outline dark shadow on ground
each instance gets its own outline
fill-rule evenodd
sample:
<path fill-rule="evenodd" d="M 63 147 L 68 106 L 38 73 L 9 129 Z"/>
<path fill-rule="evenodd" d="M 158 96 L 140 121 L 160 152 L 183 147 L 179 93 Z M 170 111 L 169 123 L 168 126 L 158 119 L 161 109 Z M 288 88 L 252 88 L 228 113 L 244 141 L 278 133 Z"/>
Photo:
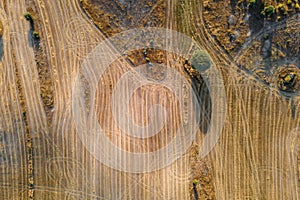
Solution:
<path fill-rule="evenodd" d="M 29 46 L 32 47 L 34 46 L 34 43 L 32 35 L 33 35 L 33 31 L 31 28 L 28 32 L 28 36 Z"/>
<path fill-rule="evenodd" d="M 254 34 L 258 32 L 263 28 L 264 24 L 264 18 L 261 13 L 261 12 L 264 8 L 264 6 L 261 0 L 257 0 L 255 5 L 249 5 L 249 15 L 250 13 L 249 22 L 249 27 L 252 34 Z"/>
<path fill-rule="evenodd" d="M 263 59 L 264 64 L 264 68 L 267 75 L 269 75 L 269 73 L 273 66 L 272 59 L 271 60 L 272 52 L 272 48 L 273 34 L 271 33 L 264 35 L 261 40 L 261 44 L 262 48 L 261 55 Z"/>
<path fill-rule="evenodd" d="M 2 61 L 4 53 L 4 48 L 3 37 L 0 37 L 0 61 Z"/>
<path fill-rule="evenodd" d="M 199 106 L 199 111 L 200 112 L 196 113 L 195 112 L 197 121 L 199 121 L 199 127 L 202 133 L 204 133 L 204 134 L 208 132 L 210 127 L 211 121 L 212 105 L 210 93 L 209 94 L 209 89 L 203 78 L 200 75 L 201 79 L 202 80 L 198 80 L 194 78 L 193 77 L 192 83 L 192 87 L 194 92 L 195 92 Z"/>
<path fill-rule="evenodd" d="M 233 15 L 235 13 L 235 9 L 237 4 L 237 1 L 235 0 L 230 0 L 231 12 Z"/>
<path fill-rule="evenodd" d="M 29 46 L 36 49 L 37 50 L 39 49 L 40 43 L 40 39 L 36 38 L 33 37 L 34 29 L 34 23 L 33 21 L 29 21 L 30 23 L 30 28 L 28 32 L 28 36 Z"/>

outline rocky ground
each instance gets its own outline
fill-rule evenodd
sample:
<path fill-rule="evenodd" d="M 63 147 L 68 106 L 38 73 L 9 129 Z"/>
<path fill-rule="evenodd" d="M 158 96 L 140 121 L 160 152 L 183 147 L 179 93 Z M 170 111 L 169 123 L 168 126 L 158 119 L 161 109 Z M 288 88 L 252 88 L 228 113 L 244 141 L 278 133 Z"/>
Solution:
<path fill-rule="evenodd" d="M 300 43 L 299 32 L 299 24 L 299 4 L 297 0 L 295 1 L 221 1 L 204 1 L 204 6 L 205 10 L 203 14 L 206 25 L 211 34 L 226 51 L 231 56 L 233 60 L 240 60 L 237 64 L 242 69 L 253 75 L 266 84 L 276 87 L 283 91 L 288 91 L 292 93 L 299 91 L 298 84 L 285 82 L 286 86 L 282 87 L 282 77 L 287 76 L 286 72 L 282 72 L 282 68 L 288 67 L 290 72 L 289 76 L 299 77 L 300 75 L 297 69 L 299 65 L 299 47 Z M 298 79 L 294 79 L 290 81 L 295 81 Z M 245 48 L 247 51 L 243 52 Z"/>

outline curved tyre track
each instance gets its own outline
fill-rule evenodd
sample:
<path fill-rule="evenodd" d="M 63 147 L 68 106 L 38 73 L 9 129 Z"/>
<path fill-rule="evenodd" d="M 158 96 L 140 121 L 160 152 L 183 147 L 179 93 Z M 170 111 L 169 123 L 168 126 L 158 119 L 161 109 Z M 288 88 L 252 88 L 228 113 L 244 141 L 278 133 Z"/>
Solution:
<path fill-rule="evenodd" d="M 215 149 L 215 153 L 211 157 L 214 167 L 215 185 L 217 199 L 261 199 L 297 199 L 299 195 L 299 181 L 290 178 L 296 176 L 298 168 L 286 159 L 293 155 L 289 145 L 284 142 L 289 138 L 289 131 L 298 126 L 299 118 L 292 118 L 290 107 L 291 102 L 282 97 L 275 88 L 267 87 L 263 83 L 256 81 L 254 77 L 238 69 L 235 62 L 241 58 L 250 46 L 251 42 L 255 40 L 262 35 L 263 31 L 259 33 L 248 42 L 235 59 L 231 58 L 220 49 L 206 30 L 204 24 L 202 17 L 202 3 L 187 0 L 185 1 L 179 1 L 185 9 L 180 23 L 186 25 L 183 27 L 179 27 L 181 31 L 194 37 L 200 44 L 204 46 L 215 62 L 219 64 L 220 69 L 225 72 L 224 77 L 226 85 L 227 97 L 227 102 L 229 103 L 227 121 L 220 139 L 220 143 Z M 260 169 L 261 166 L 266 166 L 270 169 L 264 174 Z M 299 116 L 299 101 L 297 101 L 296 110 L 297 116 Z M 275 172 L 281 170 L 289 175 L 284 176 Z M 284 26 L 285 21 L 278 26 Z M 295 27 L 300 22 L 294 22 Z M 279 25 L 273 25 L 271 30 Z M 199 19 L 198 23 L 195 19 Z"/>
<path fill-rule="evenodd" d="M 3 6 L 3 2 L 1 2 L 0 19 L 4 26 L 4 33 L 2 37 L 3 41 L 3 56 L 0 62 L 1 71 L 0 82 L 1 86 L 0 109 L 1 114 L 0 117 L 0 164 L 0 169 L 1 173 L 0 186 L 2 192 L 0 195 L 0 199 L 12 199 L 20 197 L 25 199 L 28 195 L 24 195 L 23 191 L 27 191 L 27 178 L 26 165 L 27 161 L 26 156 L 23 152 L 26 152 L 25 143 L 26 145 L 25 128 L 22 117 L 22 110 L 18 90 L 17 77 L 16 77 L 13 58 L 10 52 L 12 48 L 10 40 L 10 33 L 8 16 Z"/>
<path fill-rule="evenodd" d="M 13 130 L 12 134 L 21 134 L 24 139 L 19 141 L 21 145 L 26 145 L 26 149 L 21 150 L 25 154 L 27 169 L 26 168 L 27 185 L 29 189 L 27 193 L 30 199 L 33 195 L 32 185 L 33 183 L 32 177 L 33 173 L 32 168 L 32 160 L 33 152 L 31 140 L 32 137 L 37 137 L 38 133 L 47 128 L 45 121 L 45 114 L 42 108 L 42 104 L 40 100 L 40 93 L 38 85 L 38 78 L 34 58 L 33 50 L 30 46 L 31 41 L 28 35 L 29 25 L 24 18 L 23 15 L 26 9 L 25 4 L 22 0 L 17 3 L 14 1 L 6 1 L 5 3 L 7 11 L 8 30 L 6 30 L 10 37 L 4 36 L 4 56 L 3 61 L 11 65 L 5 68 L 11 71 L 8 73 L 16 73 L 14 78 L 16 82 L 11 84 L 18 87 L 17 97 L 20 102 L 16 105 L 21 105 L 18 108 L 18 113 L 14 116 L 20 116 L 19 118 L 25 127 L 19 131 Z"/>
<path fill-rule="evenodd" d="M 28 36 L 29 25 L 22 15 L 27 10 L 23 0 L 8 0 L 0 2 L 0 20 L 6 24 L 3 37 L 4 55 L 0 63 L 0 82 L 1 86 L 0 109 L 0 170 L 1 174 L 0 187 L 3 191 L 0 195 L 0 199 L 28 199 L 34 193 L 34 199 L 189 199 L 189 180 L 194 172 L 190 167 L 187 156 L 183 156 L 172 165 L 164 169 L 146 174 L 133 174 L 116 171 L 102 165 L 85 149 L 77 135 L 71 112 L 72 96 L 71 91 L 83 60 L 105 37 L 82 12 L 78 1 L 72 0 L 58 1 L 34 0 L 41 20 L 46 52 L 54 79 L 55 97 L 52 127 L 48 126 L 40 95 L 38 75 L 33 50 L 30 46 L 31 40 Z M 226 75 L 225 79 L 228 107 L 228 114 L 220 142 L 210 156 L 213 166 L 216 195 L 217 199 L 242 199 L 249 198 L 258 199 L 262 198 L 273 199 L 298 199 L 299 185 L 293 178 L 298 172 L 292 159 L 293 153 L 286 138 L 290 138 L 289 131 L 300 124 L 299 102 L 295 102 L 296 111 L 295 119 L 291 119 L 291 112 L 288 108 L 290 103 L 272 90 L 257 82 L 249 75 L 239 72 L 235 64 L 248 48 L 249 42 L 234 60 L 220 48 L 205 28 L 202 16 L 202 3 L 190 0 L 173 1 L 169 0 L 167 6 L 166 27 L 181 31 L 192 37 L 207 50 L 218 67 Z M 102 82 L 98 100 L 100 107 L 99 121 L 112 129 L 113 123 L 111 116 L 103 115 L 110 108 L 102 105 L 109 105 L 112 87 L 121 75 L 132 68 L 122 59 L 113 64 Z M 132 151 L 132 142 L 113 129 L 109 136 L 119 146 Z M 176 23 L 176 7 L 178 3 L 191 8 L 185 10 L 182 16 L 183 27 Z M 107 44 L 110 48 L 109 56 L 118 53 L 113 44 Z M 29 163 L 33 161 L 34 171 L 28 170 Z M 172 57 L 168 55 L 168 61 L 172 61 Z M 159 140 L 154 148 L 159 148 Z M 156 103 L 153 99 L 148 101 L 152 103 Z M 259 33 L 251 41 L 259 37 Z M 30 185 L 33 180 L 34 188 Z"/>

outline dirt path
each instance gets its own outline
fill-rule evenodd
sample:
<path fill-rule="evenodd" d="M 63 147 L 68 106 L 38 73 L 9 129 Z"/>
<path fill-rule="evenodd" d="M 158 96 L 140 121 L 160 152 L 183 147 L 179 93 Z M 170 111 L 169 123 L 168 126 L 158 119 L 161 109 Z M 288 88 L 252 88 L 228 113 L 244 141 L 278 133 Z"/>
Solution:
<path fill-rule="evenodd" d="M 13 137 L 5 135 L 16 132 L 20 139 L 18 143 L 20 144 L 18 152 L 23 155 L 25 160 L 21 157 L 21 173 L 23 170 L 22 176 L 26 177 L 26 189 L 20 195 L 28 195 L 28 198 L 32 198 L 33 194 L 32 185 L 33 187 L 33 163 L 32 158 L 33 154 L 32 143 L 32 137 L 36 137 L 41 130 L 47 127 L 45 123 L 45 114 L 41 108 L 40 95 L 38 88 L 37 74 L 34 57 L 33 50 L 30 44 L 32 42 L 29 33 L 29 25 L 23 16 L 25 9 L 26 11 L 25 3 L 22 1 L 18 2 L 18 6 L 16 6 L 16 2 L 6 1 L 5 4 L 5 13 L 7 15 L 3 17 L 6 27 L 5 34 L 3 38 L 4 48 L 4 54 L 2 62 L 7 72 L 2 74 L 11 74 L 9 79 L 4 78 L 3 82 L 10 85 L 7 89 L 7 91 L 12 91 L 17 90 L 14 96 L 9 97 L 5 100 L 2 101 L 4 107 L 8 105 L 4 101 L 13 101 L 15 109 L 11 109 L 9 112 L 17 112 L 15 115 L 11 116 L 12 124 L 15 128 L 8 132 L 4 131 L 4 137 Z M 10 116 L 8 112 L 4 112 L 4 117 Z M 10 94 L 3 91 L 3 94 Z M 11 90 L 9 89 L 10 87 L 15 88 Z M 25 166 L 26 162 L 26 168 L 22 168 Z M 7 120 L 3 120 L 4 123 Z"/>
<path fill-rule="evenodd" d="M 299 182 L 298 178 L 294 179 L 291 177 L 297 177 L 297 159 L 292 158 L 295 152 L 294 147 L 287 142 L 291 140 L 299 122 L 298 118 L 292 118 L 290 106 L 291 101 L 280 95 L 276 88 L 268 87 L 238 69 L 235 62 L 215 43 L 206 30 L 202 18 L 202 4 L 191 1 L 179 1 L 183 11 L 179 29 L 195 38 L 199 43 L 205 47 L 221 70 L 225 72 L 225 77 L 228 107 L 227 117 L 219 145 L 215 146 L 215 154 L 210 154 L 214 167 L 216 199 L 295 199 L 299 198 Z M 297 117 L 299 114 L 299 97 L 296 103 L 296 109 Z M 237 62 L 244 55 L 245 49 L 238 54 Z M 251 41 L 244 46 L 249 49 Z M 297 21 L 290 20 L 297 27 Z M 192 17 L 194 13 L 198 17 Z"/>

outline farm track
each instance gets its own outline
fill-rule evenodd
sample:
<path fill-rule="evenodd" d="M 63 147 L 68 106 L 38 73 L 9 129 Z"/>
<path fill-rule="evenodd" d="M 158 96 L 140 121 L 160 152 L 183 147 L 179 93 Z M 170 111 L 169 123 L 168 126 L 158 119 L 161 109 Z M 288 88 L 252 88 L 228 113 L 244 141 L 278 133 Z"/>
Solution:
<path fill-rule="evenodd" d="M 271 33 L 272 31 L 281 29 L 282 28 L 287 27 L 288 24 L 293 24 L 293 26 L 299 26 L 300 24 L 300 18 L 299 20 L 300 15 L 298 14 L 290 18 L 285 19 L 278 23 L 274 24 L 270 26 L 269 25 L 267 29 L 263 29 L 261 30 L 253 36 L 247 42 L 243 44 L 243 47 L 238 53 L 235 57 L 234 60 L 237 64 L 238 63 L 240 58 L 242 58 L 250 47 L 251 47 L 251 43 L 252 43 L 260 38 L 265 34 L 267 33 Z"/>
<path fill-rule="evenodd" d="M 40 94 L 38 74 L 33 49 L 30 45 L 29 24 L 23 16 L 26 10 L 25 1 L 6 0 L 0 2 L 0 16 L 2 23 L 6 24 L 3 38 L 4 55 L 0 63 L 1 76 L 0 119 L 0 186 L 1 190 L 0 199 L 174 199 L 189 199 L 192 175 L 187 154 L 170 166 L 161 170 L 144 174 L 133 174 L 117 171 L 104 166 L 87 151 L 78 137 L 72 117 L 72 90 L 83 60 L 105 37 L 82 12 L 78 1 L 73 0 L 59 1 L 35 0 L 39 17 L 41 17 L 46 53 L 54 80 L 54 109 L 52 127 L 49 127 Z M 218 68 L 229 75 L 225 79 L 228 108 L 225 126 L 218 145 L 210 156 L 213 167 L 214 182 L 217 199 L 299 199 L 299 181 L 293 178 L 298 175 L 297 162 L 290 147 L 291 131 L 300 124 L 299 101 L 295 101 L 296 109 L 295 119 L 291 118 L 290 102 L 281 97 L 275 90 L 266 87 L 245 72 L 239 72 L 235 64 L 249 47 L 250 41 L 236 58 L 232 58 L 221 49 L 205 28 L 202 16 L 202 4 L 191 0 L 174 1 L 167 0 L 166 28 L 179 30 L 192 37 L 208 51 Z M 112 88 L 123 73 L 133 68 L 123 60 L 119 60 L 111 65 L 111 69 L 106 72 L 105 79 L 98 85 L 107 90 L 100 90 L 96 99 L 100 105 L 109 105 Z M 140 142 L 140 149 L 134 149 L 138 144 L 122 135 L 121 131 L 111 132 L 107 134 L 114 143 L 124 149 L 142 151 L 147 147 L 160 148 L 160 140 L 168 140 L 166 136 L 147 143 Z M 104 114 L 112 108 L 108 106 L 100 106 L 99 123 L 115 131 L 112 116 Z M 185 26 L 179 27 L 174 16 L 177 3 L 191 6 L 189 12 L 182 15 Z M 138 94 L 148 99 L 145 106 L 157 103 L 156 98 L 151 98 L 142 91 Z M 167 103 L 169 93 L 159 87 L 156 92 L 165 97 L 160 103 Z M 168 103 L 171 113 L 177 113 L 175 100 Z M 109 56 L 118 53 L 113 44 L 108 44 L 110 48 Z M 179 125 L 175 114 L 170 118 L 174 127 Z M 133 101 L 133 105 L 139 105 L 137 96 Z M 256 40 L 263 33 L 258 33 L 251 41 Z M 174 58 L 168 55 L 168 61 Z"/>
<path fill-rule="evenodd" d="M 58 82 L 54 82 L 55 88 L 54 106 L 55 110 L 52 121 L 53 125 L 52 129 L 49 133 L 49 137 L 54 139 L 51 142 L 59 149 L 54 149 L 53 156 L 67 157 L 71 157 L 82 162 L 82 157 L 80 147 L 77 140 L 76 135 L 70 134 L 75 132 L 75 128 L 72 122 L 71 115 L 71 92 L 77 70 L 79 69 L 81 60 L 93 49 L 100 40 L 106 38 L 98 33 L 90 23 L 83 19 L 77 1 L 67 1 L 62 4 L 51 1 L 37 1 L 39 12 L 42 17 L 43 26 L 47 44 L 47 52 L 51 57 L 49 58 L 54 78 Z M 76 190 L 80 190 L 92 193 L 88 188 L 93 190 L 94 184 L 92 184 L 93 180 L 88 180 L 84 174 L 85 170 L 82 175 L 74 172 L 78 170 L 70 168 L 73 164 L 61 162 L 57 165 L 58 170 L 54 170 L 53 176 L 51 180 L 46 176 L 35 178 L 41 182 L 35 182 L 42 187 L 46 184 L 50 187 L 55 188 L 72 188 Z M 36 195 L 37 199 L 47 199 L 54 196 L 57 199 L 67 198 L 68 193 L 52 192 L 50 193 L 45 190 L 39 190 Z M 64 170 L 68 174 L 74 173 L 76 175 L 75 179 L 69 180 L 66 176 L 66 180 L 61 181 L 57 178 L 61 172 L 58 169 Z M 41 160 L 37 160 L 36 168 L 42 171 L 36 174 L 48 174 L 44 171 L 46 158 L 42 156 Z M 91 161 L 90 169 L 85 169 L 93 172 L 92 168 L 96 164 Z M 37 146 L 43 140 L 48 138 L 41 138 L 37 141 Z M 66 28 L 66 32 L 62 31 L 58 27 Z M 90 187 L 88 187 L 88 182 L 91 182 Z M 55 13 L 58 15 L 52 15 L 49 13 Z M 81 30 L 85 34 L 81 35 Z M 95 177 L 91 175 L 88 177 Z M 83 187 L 78 188 L 79 185 Z M 87 33 L 86 31 L 92 31 Z M 41 154 L 44 152 L 38 152 Z"/>
<path fill-rule="evenodd" d="M 81 15 L 82 11 L 77 1 L 69 1 L 62 4 L 45 1 L 39 1 L 37 4 L 41 14 L 45 29 L 43 31 L 47 37 L 48 55 L 51 55 L 50 60 L 55 81 L 55 98 L 54 105 L 55 111 L 53 117 L 53 125 L 52 129 L 49 133 L 49 138 L 53 138 L 53 143 L 60 148 L 58 155 L 64 157 L 71 157 L 84 165 L 83 174 L 75 174 L 74 179 L 68 181 L 67 176 L 63 182 L 58 182 L 59 178 L 51 178 L 51 180 L 45 176 L 38 176 L 42 174 L 48 174 L 44 171 L 45 167 L 45 157 L 35 159 L 35 168 L 37 168 L 35 185 L 42 187 L 46 182 L 51 187 L 73 188 L 77 190 L 85 191 L 85 193 L 95 193 L 107 200 L 111 194 L 117 195 L 112 199 L 118 199 L 134 197 L 157 196 L 161 199 L 165 195 L 170 195 L 170 198 L 177 194 L 172 194 L 172 189 L 168 185 L 172 180 L 163 172 L 151 174 L 152 177 L 161 177 L 163 174 L 165 186 L 161 193 L 155 194 L 155 191 L 150 192 L 148 184 L 153 184 L 149 175 L 139 175 L 122 173 L 109 170 L 97 161 L 82 148 L 76 135 L 69 134 L 75 131 L 75 127 L 71 119 L 71 91 L 75 76 L 78 71 L 82 60 L 100 41 L 105 39 L 105 36 L 101 34 L 85 16 Z M 107 85 L 112 84 L 117 80 L 119 75 L 118 70 L 121 73 L 131 68 L 125 63 L 120 63 L 116 70 L 107 76 Z M 49 192 L 36 189 L 35 197 L 38 199 L 45 199 L 49 198 Z M 66 174 L 73 173 L 75 169 L 70 169 L 70 164 L 60 164 L 62 170 L 67 170 Z M 101 95 L 99 98 L 104 100 L 105 106 L 110 100 L 106 98 L 111 95 L 109 90 Z M 56 27 L 72 27 L 71 30 L 76 30 L 78 27 L 80 31 L 69 31 L 63 32 Z M 36 146 L 41 145 L 40 141 L 47 140 L 47 138 L 40 138 L 34 142 Z M 57 193 L 56 199 L 62 199 L 67 194 L 61 193 Z M 99 185 L 106 185 L 112 191 L 100 189 Z M 180 189 L 177 193 L 180 196 L 189 194 L 185 191 L 182 193 Z M 118 143 L 121 141 L 117 136 L 112 139 Z M 125 143 L 123 149 L 133 145 Z M 61 172 L 57 172 L 51 176 L 57 177 Z M 111 122 L 107 121 L 107 127 L 112 126 Z M 116 52 L 111 45 L 112 54 Z M 56 13 L 56 15 L 48 15 L 48 13 Z M 54 152 L 50 155 L 55 155 L 58 153 Z M 41 155 L 44 152 L 36 152 Z M 74 73 L 74 77 L 69 75 Z M 106 171 L 108 173 L 99 173 Z M 73 49 L 68 47 L 74 47 Z"/>
<path fill-rule="evenodd" d="M 297 176 L 297 159 L 291 159 L 292 153 L 290 147 L 284 141 L 291 139 L 289 134 L 299 123 L 299 118 L 292 119 L 289 115 L 292 113 L 289 109 L 291 101 L 287 101 L 285 98 L 281 96 L 276 88 L 269 87 L 258 81 L 252 76 L 238 69 L 237 64 L 239 60 L 244 56 L 251 43 L 263 35 L 266 31 L 264 30 L 258 33 L 247 42 L 236 58 L 232 58 L 221 49 L 210 35 L 206 29 L 202 17 L 202 4 L 187 0 L 185 1 L 179 1 L 185 9 L 184 13 L 181 17 L 181 23 L 186 25 L 178 29 L 191 36 L 206 49 L 216 64 L 221 70 L 226 72 L 224 77 L 226 86 L 228 109 L 228 113 L 223 132 L 220 139 L 221 143 L 215 147 L 215 154 L 211 154 L 214 170 L 214 178 L 216 195 L 217 199 L 245 199 L 249 198 L 260 199 L 299 199 L 299 179 L 292 179 L 291 177 Z M 295 18 L 283 21 L 279 24 L 271 26 L 267 31 L 286 26 L 287 22 L 297 27 L 300 21 Z M 296 103 L 297 111 L 297 116 L 299 116 L 299 98 Z M 279 170 L 283 170 L 283 173 L 275 173 Z M 279 146 L 283 148 L 275 148 Z M 273 180 L 269 182 L 265 180 Z"/>
<path fill-rule="evenodd" d="M 0 197 L 4 199 L 11 199 L 15 196 L 21 195 L 19 196 L 26 198 L 26 196 L 22 195 L 22 191 L 27 191 L 27 183 L 26 162 L 27 164 L 26 154 L 20 152 L 26 152 L 26 148 L 25 127 L 23 122 L 22 124 L 22 116 L 20 99 L 18 94 L 17 79 L 14 69 L 14 64 L 13 57 L 8 51 L 11 47 L 8 20 L 7 12 L 5 11 L 3 2 L 1 2 L 1 19 L 4 26 L 3 44 L 4 48 L 3 47 L 4 55 L 0 63 L 1 67 L 1 108 L 0 106 L 1 112 L 1 161 L 7 164 L 1 165 L 1 189 L 3 192 Z M 6 135 L 14 132 L 18 132 L 13 138 Z M 10 145 L 6 145 L 5 140 L 3 140 L 6 136 L 10 142 Z M 5 166 L 11 163 L 9 167 Z"/>
<path fill-rule="evenodd" d="M 31 42 L 28 35 L 29 29 L 29 25 L 23 17 L 24 10 L 26 9 L 24 1 L 19 1 L 17 7 L 15 1 L 6 1 L 7 24 L 9 28 L 6 33 L 6 37 L 3 38 L 5 48 L 4 52 L 3 63 L 10 65 L 5 68 L 8 74 L 14 73 L 10 84 L 18 89 L 17 96 L 7 99 L 11 100 L 15 99 L 17 108 L 15 118 L 11 117 L 14 122 L 13 123 L 19 123 L 23 126 L 20 131 L 14 130 L 6 133 L 13 133 L 15 132 L 19 134 L 20 142 L 23 145 L 19 152 L 23 152 L 27 168 L 23 169 L 25 172 L 22 176 L 26 177 L 27 184 L 25 184 L 26 188 L 24 191 L 29 190 L 25 193 L 31 199 L 33 195 L 33 187 L 32 189 L 33 181 L 32 177 L 33 175 L 33 159 L 32 138 L 37 136 L 43 129 L 47 127 L 45 123 L 45 114 L 43 111 L 41 102 L 39 101 L 40 97 L 40 93 L 38 89 L 37 73 L 34 58 L 33 50 L 29 44 Z"/>

